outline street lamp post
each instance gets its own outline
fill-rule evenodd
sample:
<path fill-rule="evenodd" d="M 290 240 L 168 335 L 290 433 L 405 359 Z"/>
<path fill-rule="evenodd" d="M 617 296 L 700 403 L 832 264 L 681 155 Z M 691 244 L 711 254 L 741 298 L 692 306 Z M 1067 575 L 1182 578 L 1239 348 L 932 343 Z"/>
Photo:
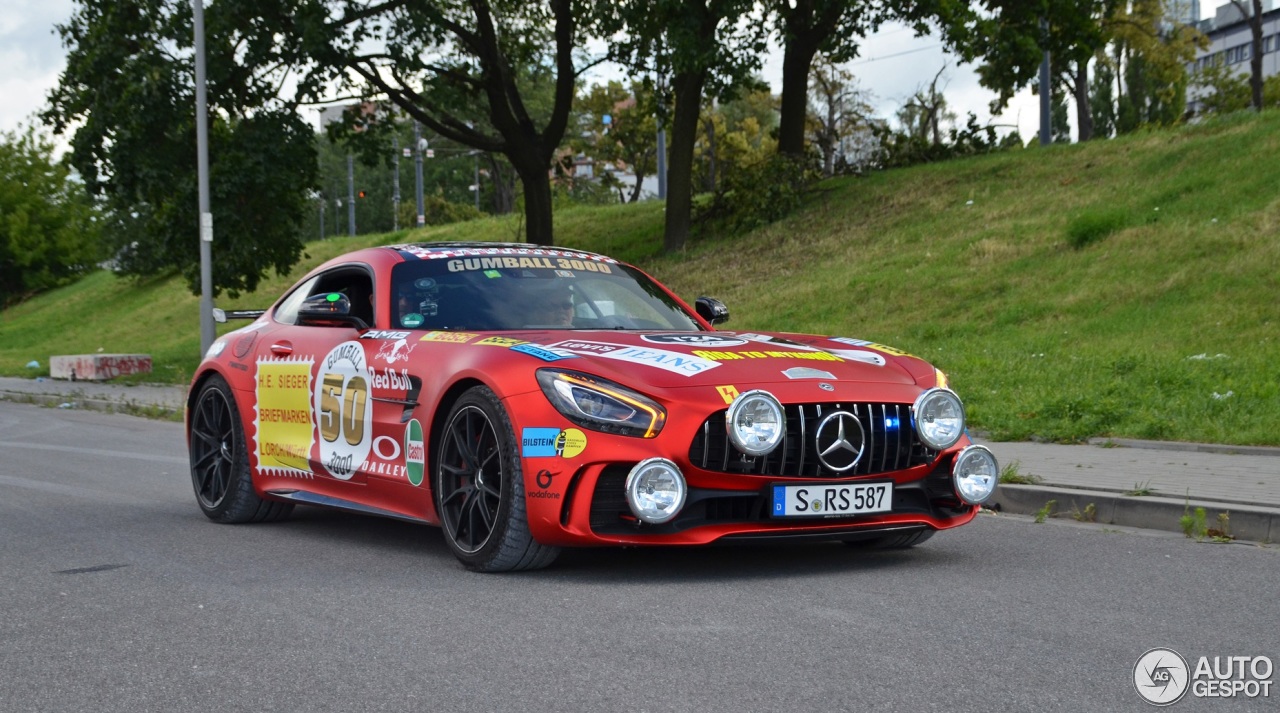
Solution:
<path fill-rule="evenodd" d="M 416 195 L 417 201 L 417 226 L 421 229 L 425 224 L 425 210 L 423 192 L 423 154 L 425 147 L 425 142 L 420 135 L 420 124 L 415 120 L 414 127 Z"/>
<path fill-rule="evenodd" d="M 212 233 L 212 215 L 210 209 L 209 186 L 207 108 L 203 0 L 192 0 L 195 50 L 195 76 L 198 191 L 201 291 L 199 322 L 201 326 L 201 355 L 207 353 L 215 338 L 215 328 L 213 310 L 211 251 Z"/>

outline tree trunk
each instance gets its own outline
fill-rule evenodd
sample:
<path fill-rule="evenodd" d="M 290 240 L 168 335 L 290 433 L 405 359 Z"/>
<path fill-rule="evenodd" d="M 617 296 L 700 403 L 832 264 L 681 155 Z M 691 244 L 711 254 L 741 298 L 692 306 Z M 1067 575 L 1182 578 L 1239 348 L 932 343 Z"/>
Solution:
<path fill-rule="evenodd" d="M 1264 85 L 1263 68 L 1263 46 L 1262 41 L 1263 31 L 1262 4 L 1261 0 L 1252 0 L 1253 13 L 1249 20 L 1252 38 L 1250 67 L 1251 71 L 1250 81 L 1252 97 L 1252 106 L 1255 111 L 1261 111 L 1263 106 L 1263 89 Z"/>
<path fill-rule="evenodd" d="M 690 230 L 692 215 L 692 171 L 695 145 L 699 126 L 700 103 L 706 71 L 694 71 L 675 75 L 672 83 L 676 103 L 672 124 L 672 134 L 669 150 L 668 173 L 668 192 L 665 216 L 664 247 L 665 252 L 675 252 L 684 249 Z"/>
<path fill-rule="evenodd" d="M 1073 90 L 1077 112 L 1078 142 L 1083 142 L 1091 140 L 1094 132 L 1093 117 L 1089 91 L 1088 59 L 1077 62 L 1078 69 L 1073 78 Z"/>
<path fill-rule="evenodd" d="M 540 152 L 534 147 L 526 147 L 519 150 L 512 150 L 512 163 L 522 184 L 524 199 L 525 231 L 526 241 L 538 245 L 551 245 L 554 241 L 552 219 L 552 195 L 548 173 L 550 161 L 540 160 Z"/>
<path fill-rule="evenodd" d="M 779 154 L 801 158 L 804 154 L 805 129 L 808 107 L 808 79 L 812 62 L 817 48 L 817 43 L 804 43 L 794 37 L 784 48 L 780 110 L 780 119 L 777 150 Z"/>

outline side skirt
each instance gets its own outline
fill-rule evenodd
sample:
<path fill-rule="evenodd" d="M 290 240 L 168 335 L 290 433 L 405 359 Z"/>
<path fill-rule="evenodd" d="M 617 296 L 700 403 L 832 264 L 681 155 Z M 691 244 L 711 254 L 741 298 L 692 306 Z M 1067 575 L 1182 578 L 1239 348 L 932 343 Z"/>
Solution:
<path fill-rule="evenodd" d="M 270 490 L 266 493 L 273 497 L 301 504 L 312 505 L 361 514 L 390 518 L 418 524 L 432 524 L 425 520 L 346 500 L 304 491 L 288 490 Z"/>

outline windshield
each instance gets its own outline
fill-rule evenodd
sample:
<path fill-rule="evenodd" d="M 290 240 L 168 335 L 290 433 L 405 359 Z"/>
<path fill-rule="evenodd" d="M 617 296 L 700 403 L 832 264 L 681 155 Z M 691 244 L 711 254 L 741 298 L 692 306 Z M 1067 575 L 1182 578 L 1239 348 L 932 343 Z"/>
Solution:
<path fill-rule="evenodd" d="M 483 255 L 416 260 L 395 265 L 392 275 L 392 320 L 395 327 L 430 330 L 611 329 L 697 331 L 701 328 L 664 290 L 634 268 L 580 254 L 519 252 L 498 256 Z"/>

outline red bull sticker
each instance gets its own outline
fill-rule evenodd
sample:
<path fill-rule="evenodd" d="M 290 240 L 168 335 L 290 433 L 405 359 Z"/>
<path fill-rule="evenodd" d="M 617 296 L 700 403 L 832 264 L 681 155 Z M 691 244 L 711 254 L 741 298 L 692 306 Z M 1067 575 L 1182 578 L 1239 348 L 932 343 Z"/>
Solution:
<path fill-rule="evenodd" d="M 309 462 L 314 436 L 311 406 L 311 388 L 313 359 L 290 359 L 258 361 L 255 379 L 255 447 L 259 470 L 265 474 L 305 477 L 312 477 Z"/>

